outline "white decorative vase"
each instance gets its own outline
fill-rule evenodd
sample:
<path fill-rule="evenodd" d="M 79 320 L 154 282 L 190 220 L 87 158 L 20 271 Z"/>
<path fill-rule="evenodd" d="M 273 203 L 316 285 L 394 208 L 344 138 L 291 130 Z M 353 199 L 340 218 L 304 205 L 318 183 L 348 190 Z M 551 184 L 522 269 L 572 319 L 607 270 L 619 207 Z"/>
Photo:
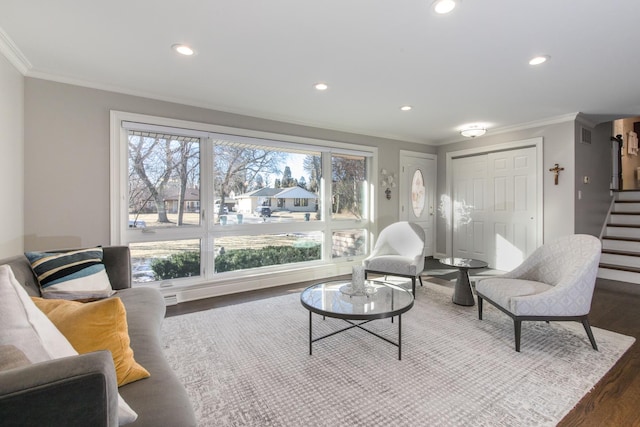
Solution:
<path fill-rule="evenodd" d="M 352 288 L 355 293 L 364 293 L 365 289 L 365 283 L 364 285 L 365 275 L 365 271 L 363 266 L 352 266 Z"/>

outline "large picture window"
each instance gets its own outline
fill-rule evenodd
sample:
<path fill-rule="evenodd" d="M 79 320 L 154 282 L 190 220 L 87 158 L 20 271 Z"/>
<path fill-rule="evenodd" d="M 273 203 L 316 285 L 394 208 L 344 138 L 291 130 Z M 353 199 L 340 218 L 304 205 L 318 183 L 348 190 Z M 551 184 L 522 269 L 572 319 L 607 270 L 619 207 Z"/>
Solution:
<path fill-rule="evenodd" d="M 376 150 L 343 144 L 268 134 L 260 138 L 253 132 L 188 122 L 179 122 L 146 116 L 136 122 L 137 115 L 112 111 L 112 143 L 114 203 L 112 207 L 112 243 L 130 245 L 135 283 L 184 284 L 216 283 L 217 279 L 240 279 L 248 275 L 281 273 L 294 268 L 311 268 L 343 261 L 348 262 L 366 256 L 371 223 L 370 189 L 368 185 Z"/>

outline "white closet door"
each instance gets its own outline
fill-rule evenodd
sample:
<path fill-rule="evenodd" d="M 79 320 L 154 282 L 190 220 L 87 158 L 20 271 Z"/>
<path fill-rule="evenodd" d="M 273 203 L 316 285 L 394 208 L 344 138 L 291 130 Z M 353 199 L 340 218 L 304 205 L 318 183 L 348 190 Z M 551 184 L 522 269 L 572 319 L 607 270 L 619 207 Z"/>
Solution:
<path fill-rule="evenodd" d="M 452 218 L 453 230 L 453 257 L 470 258 L 489 261 L 486 246 L 486 236 L 488 213 L 487 203 L 488 199 L 487 190 L 487 155 L 481 155 L 466 158 L 454 159 L 452 204 L 453 212 Z"/>
<path fill-rule="evenodd" d="M 453 159 L 453 192 L 452 196 L 453 212 L 452 218 L 453 230 L 453 256 L 458 257 L 479 259 L 488 262 L 491 267 L 507 271 L 518 265 L 535 250 L 537 231 L 537 178 L 536 151 L 535 147 L 531 147 L 484 154 L 463 158 Z"/>
<path fill-rule="evenodd" d="M 491 218 L 487 238 L 487 252 L 491 254 L 489 262 L 496 269 L 508 271 L 513 269 L 535 250 L 536 244 L 537 211 L 536 198 L 536 151 L 534 147 L 492 153 L 488 154 L 488 165 L 490 190 L 488 194 L 488 205 L 492 207 L 490 214 Z"/>

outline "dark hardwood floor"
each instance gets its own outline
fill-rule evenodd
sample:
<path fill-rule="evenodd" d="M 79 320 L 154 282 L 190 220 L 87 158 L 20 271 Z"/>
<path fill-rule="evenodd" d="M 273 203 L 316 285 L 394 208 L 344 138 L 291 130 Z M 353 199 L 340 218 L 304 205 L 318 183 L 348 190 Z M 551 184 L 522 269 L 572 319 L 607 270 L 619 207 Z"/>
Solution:
<path fill-rule="evenodd" d="M 558 425 L 563 427 L 572 426 L 640 426 L 640 286 L 598 279 L 594 294 L 590 316 L 590 321 L 593 326 L 635 337 L 636 341 L 622 358 Z M 305 282 L 284 286 L 189 302 L 167 307 L 167 316 L 172 316 L 287 294 L 293 292 L 297 293 L 313 282 Z"/>
<path fill-rule="evenodd" d="M 559 424 L 561 426 L 640 426 L 640 286 L 598 279 L 590 313 L 590 322 L 593 326 L 635 337 L 636 341 L 620 360 Z"/>

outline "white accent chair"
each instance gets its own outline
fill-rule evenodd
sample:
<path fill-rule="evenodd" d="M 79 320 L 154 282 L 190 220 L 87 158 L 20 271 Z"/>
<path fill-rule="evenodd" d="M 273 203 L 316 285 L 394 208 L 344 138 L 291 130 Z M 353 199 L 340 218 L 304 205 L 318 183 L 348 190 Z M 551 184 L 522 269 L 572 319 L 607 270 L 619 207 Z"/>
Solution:
<path fill-rule="evenodd" d="M 582 323 L 594 350 L 598 350 L 588 320 L 601 251 L 601 240 L 589 235 L 572 235 L 559 238 L 538 248 L 519 266 L 512 271 L 503 275 L 479 280 L 476 284 L 476 292 L 478 299 L 478 318 L 482 320 L 482 301 L 486 300 L 511 317 L 514 321 L 515 339 L 515 351 L 520 352 L 521 321 L 578 321 Z"/>
<path fill-rule="evenodd" d="M 371 255 L 363 261 L 366 279 L 368 273 L 382 274 L 386 276 L 394 276 L 410 278 L 412 282 L 412 291 L 415 298 L 416 277 L 418 278 L 422 287 L 422 281 L 420 275 L 424 269 L 425 234 L 423 228 L 414 223 L 403 221 L 394 223 L 383 229 L 379 235 Z"/>

